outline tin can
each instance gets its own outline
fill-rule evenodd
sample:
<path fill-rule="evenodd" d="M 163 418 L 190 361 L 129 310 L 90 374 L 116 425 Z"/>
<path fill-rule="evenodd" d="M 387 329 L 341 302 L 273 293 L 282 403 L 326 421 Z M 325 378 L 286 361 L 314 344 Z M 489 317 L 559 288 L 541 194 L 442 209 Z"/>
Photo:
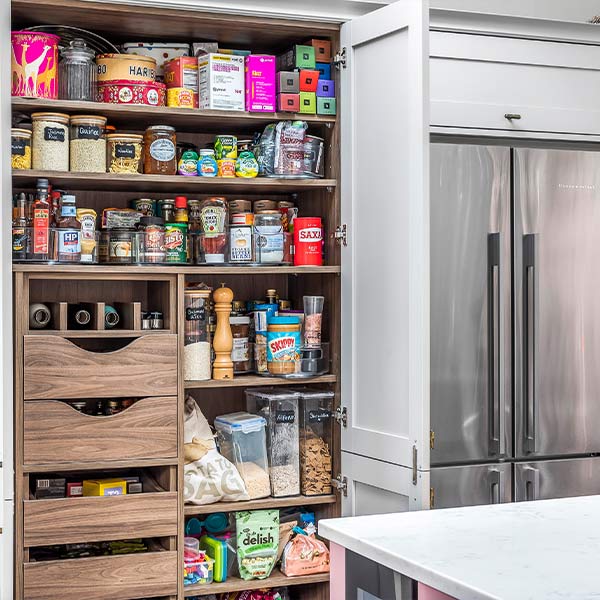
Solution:
<path fill-rule="evenodd" d="M 254 215 L 251 213 L 241 212 L 243 213 L 237 213 L 231 214 L 230 220 L 230 224 L 239 226 L 240 225 L 253 225 L 254 221 Z"/>
<path fill-rule="evenodd" d="M 154 106 L 165 106 L 166 87 L 163 83 L 155 82 L 145 82 L 125 80 L 113 80 L 115 81 L 98 82 L 98 93 L 97 98 L 98 102 L 108 103 L 129 104 L 140 104 Z"/>
<path fill-rule="evenodd" d="M 187 223 L 167 223 L 165 226 L 164 246 L 165 244 L 165 262 L 170 263 L 187 263 Z"/>
<path fill-rule="evenodd" d="M 227 158 L 236 159 L 238 155 L 237 148 L 237 137 L 230 135 L 217 135 L 215 139 L 214 147 L 217 160 Z M 234 163 L 234 169 L 235 167 L 235 161 Z"/>
<path fill-rule="evenodd" d="M 320 217 L 296 217 L 294 221 L 294 265 L 300 266 L 305 265 L 319 266 L 323 264 L 323 235 L 322 222 Z"/>
<path fill-rule="evenodd" d="M 231 214 L 238 213 L 252 213 L 252 203 L 250 200 L 242 199 L 234 199 L 229 202 L 229 209 Z"/>
<path fill-rule="evenodd" d="M 142 213 L 145 216 L 156 216 L 156 200 L 147 198 L 143 198 L 139 199 L 135 199 L 131 201 L 131 207 L 138 212 Z"/>
<path fill-rule="evenodd" d="M 225 158 L 217 160 L 218 170 L 218 176 L 225 178 L 235 178 L 236 174 L 235 170 L 236 160 L 231 158 Z"/>
<path fill-rule="evenodd" d="M 154 82 L 156 78 L 156 60 L 152 57 L 129 54 L 101 54 L 96 57 L 96 61 L 98 72 L 98 82 L 104 82 L 118 80 L 125 80 L 150 83 Z"/>
<path fill-rule="evenodd" d="M 167 106 L 171 107 L 194 108 L 197 104 L 195 92 L 191 89 L 180 87 L 173 87 L 171 88 L 167 88 Z"/>

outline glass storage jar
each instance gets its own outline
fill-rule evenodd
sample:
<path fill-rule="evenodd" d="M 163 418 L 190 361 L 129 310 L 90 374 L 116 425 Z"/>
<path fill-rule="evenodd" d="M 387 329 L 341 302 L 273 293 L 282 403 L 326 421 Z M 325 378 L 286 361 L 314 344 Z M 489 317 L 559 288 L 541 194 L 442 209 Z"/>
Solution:
<path fill-rule="evenodd" d="M 255 499 L 269 496 L 271 491 L 268 467 L 265 430 L 266 422 L 263 417 L 244 412 L 237 412 L 216 417 L 214 424 L 217 431 L 220 452 L 230 461 L 234 463 L 244 482 L 250 499 Z"/>
<path fill-rule="evenodd" d="M 128 134 L 112 133 L 106 135 L 107 145 L 107 171 L 111 173 L 142 173 L 142 150 L 143 136 L 136 134 Z"/>
<path fill-rule="evenodd" d="M 17 128 L 11 128 L 11 168 L 14 170 L 22 170 L 31 169 L 32 165 L 32 152 L 31 145 L 32 131 L 27 129 Z"/>
<path fill-rule="evenodd" d="M 32 168 L 36 170 L 61 171 L 69 171 L 69 115 L 60 113 L 40 112 L 31 114 L 33 134 L 32 138 Z"/>
<path fill-rule="evenodd" d="M 251 365 L 249 343 L 249 336 L 250 318 L 247 316 L 235 316 L 231 315 L 229 319 L 233 340 L 233 346 L 231 356 L 233 364 L 234 373 L 248 373 L 251 369 Z"/>
<path fill-rule="evenodd" d="M 254 216 L 254 251 L 256 263 L 281 263 L 284 259 L 284 236 L 281 211 L 276 210 L 266 210 Z"/>
<path fill-rule="evenodd" d="M 102 173 L 106 172 L 106 140 L 104 134 L 107 119 L 100 116 L 83 115 L 70 117 L 70 170 L 74 172 L 85 172 Z"/>
<path fill-rule="evenodd" d="M 175 128 L 165 125 L 155 125 L 147 128 L 144 135 L 144 174 L 151 174 L 175 175 L 177 171 L 176 142 Z"/>
<path fill-rule="evenodd" d="M 184 298 L 185 319 L 184 324 L 184 379 L 188 381 L 198 381 L 211 379 L 211 339 L 209 327 L 209 305 L 211 290 L 206 286 L 185 289 Z"/>
<path fill-rule="evenodd" d="M 140 218 L 139 226 L 139 234 L 142 238 L 139 246 L 141 247 L 140 262 L 147 263 L 161 263 L 165 262 L 166 255 L 165 240 L 165 225 L 162 218 L 148 215 Z"/>
<path fill-rule="evenodd" d="M 96 76 L 95 51 L 89 48 L 83 39 L 77 38 L 71 41 L 68 46 L 61 51 L 61 59 L 59 63 L 59 95 L 61 99 L 86 101 L 96 101 L 97 92 L 96 87 Z"/>
<path fill-rule="evenodd" d="M 298 395 L 290 390 L 278 390 L 274 388 L 246 390 L 247 411 L 264 417 L 267 424 L 266 428 L 267 448 L 271 486 L 271 495 L 277 497 L 300 495 L 299 431 L 299 402 Z"/>

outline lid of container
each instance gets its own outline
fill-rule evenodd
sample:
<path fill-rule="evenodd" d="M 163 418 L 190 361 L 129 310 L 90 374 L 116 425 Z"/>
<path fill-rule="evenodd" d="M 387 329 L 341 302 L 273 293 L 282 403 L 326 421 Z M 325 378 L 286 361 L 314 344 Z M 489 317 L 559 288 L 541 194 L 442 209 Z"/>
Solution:
<path fill-rule="evenodd" d="M 273 316 L 268 318 L 268 324 L 279 325 L 296 325 L 300 324 L 300 318 L 292 316 Z"/>
<path fill-rule="evenodd" d="M 296 388 L 296 392 L 304 398 L 307 399 L 317 399 L 322 398 L 333 399 L 335 396 L 335 392 L 328 390 L 311 388 L 307 387 L 302 387 L 300 388 Z"/>
<path fill-rule="evenodd" d="M 230 316 L 229 321 L 231 326 L 232 325 L 249 325 L 250 321 L 250 317 L 246 316 Z"/>
<path fill-rule="evenodd" d="M 119 139 L 126 141 L 131 141 L 137 143 L 141 143 L 143 140 L 143 135 L 135 134 L 116 133 L 106 134 L 107 138 L 115 141 L 119 141 Z"/>
<path fill-rule="evenodd" d="M 47 120 L 54 121 L 65 124 L 68 124 L 70 117 L 69 115 L 63 113 L 47 112 L 37 112 L 31 114 L 32 121 L 41 120 Z"/>
<path fill-rule="evenodd" d="M 87 46 L 86 42 L 81 38 L 75 38 L 69 42 L 69 46 L 64 48 L 61 52 L 61 56 L 67 58 L 82 58 L 88 60 L 92 60 L 95 56 L 95 51 Z"/>
<path fill-rule="evenodd" d="M 144 226 L 153 225 L 164 225 L 164 221 L 165 220 L 160 217 L 154 216 L 144 216 L 140 218 L 140 224 Z"/>
<path fill-rule="evenodd" d="M 120 54 L 112 53 L 107 53 L 105 54 L 101 54 L 96 57 L 97 60 L 109 59 L 122 60 L 132 60 L 151 63 L 156 66 L 156 59 L 152 57 L 144 55 L 132 54 L 124 53 L 126 54 L 118 53 Z"/>
<path fill-rule="evenodd" d="M 290 400 L 296 402 L 301 395 L 295 390 L 283 388 L 269 387 L 262 388 L 258 388 L 246 389 L 246 397 L 258 397 L 263 399 L 286 400 Z"/>
<path fill-rule="evenodd" d="M 80 124 L 85 124 L 89 123 L 105 125 L 107 121 L 106 117 L 94 115 L 77 115 L 71 117 L 70 120 L 71 124 L 75 125 Z"/>
<path fill-rule="evenodd" d="M 247 412 L 238 412 L 219 416 L 215 418 L 214 424 L 216 429 L 230 433 L 237 431 L 245 433 L 249 433 L 259 431 L 266 426 L 266 420 L 262 417 L 257 415 L 253 415 Z"/>
<path fill-rule="evenodd" d="M 175 128 L 171 126 L 165 125 L 154 125 L 146 128 L 146 131 L 164 131 L 175 132 Z"/>
<path fill-rule="evenodd" d="M 187 208 L 187 197 L 183 196 L 177 196 L 175 199 L 175 207 L 178 208 Z"/>
<path fill-rule="evenodd" d="M 214 149 L 206 148 L 201 148 L 199 151 L 199 155 L 202 156 L 213 156 L 216 154 L 215 153 Z"/>

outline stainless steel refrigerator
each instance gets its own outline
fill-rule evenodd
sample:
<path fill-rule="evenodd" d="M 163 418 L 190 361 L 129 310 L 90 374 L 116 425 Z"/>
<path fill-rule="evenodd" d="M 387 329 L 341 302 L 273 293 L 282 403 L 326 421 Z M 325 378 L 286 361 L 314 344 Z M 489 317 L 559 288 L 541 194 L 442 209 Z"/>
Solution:
<path fill-rule="evenodd" d="M 600 153 L 590 151 L 437 143 L 431 149 L 431 505 L 436 508 L 600 493 L 600 446 Z"/>

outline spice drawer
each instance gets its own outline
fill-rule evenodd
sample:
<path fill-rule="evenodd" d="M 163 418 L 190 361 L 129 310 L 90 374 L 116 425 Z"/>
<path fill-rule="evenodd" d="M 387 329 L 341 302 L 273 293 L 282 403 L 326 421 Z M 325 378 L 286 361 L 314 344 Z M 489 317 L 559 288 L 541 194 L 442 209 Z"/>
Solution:
<path fill-rule="evenodd" d="M 163 396 L 177 394 L 177 336 L 173 334 L 157 334 L 137 338 L 123 348 L 109 352 L 98 352 L 84 349 L 67 339 L 57 336 L 46 336 L 42 335 L 24 336 L 24 400 L 58 398 L 65 399 L 88 398 Z"/>
<path fill-rule="evenodd" d="M 177 551 L 164 551 L 128 555 L 96 557 L 24 563 L 24 599 L 29 600 L 82 600 L 125 600 L 172 595 L 177 594 Z"/>
<path fill-rule="evenodd" d="M 24 403 L 24 465 L 29 466 L 38 464 L 75 462 L 79 463 L 128 459 L 177 458 L 177 396 L 143 398 L 125 410 L 113 416 L 93 416 L 82 414 L 66 403 L 54 400 L 30 401 Z"/>
<path fill-rule="evenodd" d="M 162 492 L 160 493 L 145 493 L 107 497 L 62 498 L 56 499 L 30 500 L 24 501 L 24 545 L 27 547 L 138 538 L 176 536 L 177 532 L 177 492 Z"/>

